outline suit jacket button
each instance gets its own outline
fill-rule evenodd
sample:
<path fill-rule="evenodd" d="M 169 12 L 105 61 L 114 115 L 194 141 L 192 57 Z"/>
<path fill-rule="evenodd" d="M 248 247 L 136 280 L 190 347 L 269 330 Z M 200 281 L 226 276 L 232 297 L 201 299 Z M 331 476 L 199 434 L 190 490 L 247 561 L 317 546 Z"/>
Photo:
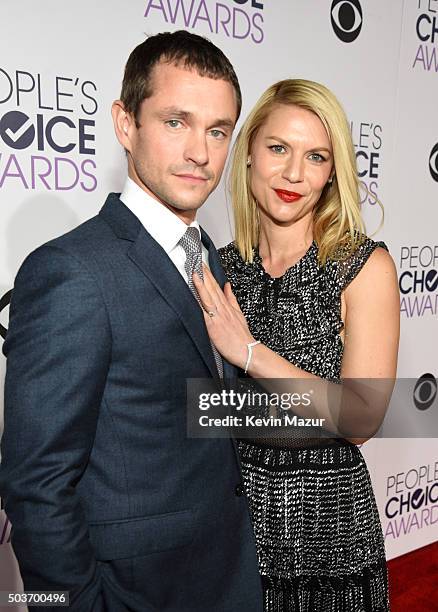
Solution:
<path fill-rule="evenodd" d="M 236 487 L 235 490 L 235 495 L 239 497 L 244 495 L 244 489 L 243 485 L 239 483 Z"/>

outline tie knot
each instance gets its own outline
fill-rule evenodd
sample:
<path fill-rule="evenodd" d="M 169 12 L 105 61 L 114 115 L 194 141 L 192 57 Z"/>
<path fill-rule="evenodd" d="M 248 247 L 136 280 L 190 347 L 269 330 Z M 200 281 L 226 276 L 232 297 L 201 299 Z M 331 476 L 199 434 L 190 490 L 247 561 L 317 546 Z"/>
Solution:
<path fill-rule="evenodd" d="M 201 253 L 201 241 L 199 231 L 197 228 L 192 226 L 187 228 L 186 232 L 180 240 L 179 243 L 185 251 L 186 255 L 197 254 Z"/>

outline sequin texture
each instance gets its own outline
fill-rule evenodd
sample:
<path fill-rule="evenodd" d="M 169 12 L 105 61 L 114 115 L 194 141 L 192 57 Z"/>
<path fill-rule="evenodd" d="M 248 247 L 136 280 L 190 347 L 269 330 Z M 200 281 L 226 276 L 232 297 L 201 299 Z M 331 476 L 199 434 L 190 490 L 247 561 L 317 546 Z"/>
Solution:
<path fill-rule="evenodd" d="M 298 431 L 293 439 L 242 440 L 238 442 L 244 482 L 254 529 L 266 612 L 385 612 L 389 610 L 386 563 L 383 536 L 369 474 L 360 449 L 345 440 L 310 440 L 301 436 Z M 271 278 L 264 269 L 257 248 L 252 263 L 245 263 L 232 243 L 219 250 L 221 261 L 253 336 L 295 365 L 322 378 L 339 383 L 343 353 L 341 307 L 341 293 L 359 272 L 376 247 L 385 245 L 366 238 L 354 253 L 342 262 L 329 261 L 324 268 L 318 264 L 318 246 L 314 241 L 303 257 L 280 278 Z"/>

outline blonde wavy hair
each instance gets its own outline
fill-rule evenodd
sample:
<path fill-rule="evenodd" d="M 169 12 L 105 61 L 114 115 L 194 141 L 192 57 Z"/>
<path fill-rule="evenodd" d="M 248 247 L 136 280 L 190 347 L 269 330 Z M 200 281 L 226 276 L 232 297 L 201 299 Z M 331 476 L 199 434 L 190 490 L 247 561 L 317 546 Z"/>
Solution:
<path fill-rule="evenodd" d="M 257 202 L 250 190 L 250 169 L 247 162 L 255 136 L 271 112 L 280 105 L 294 105 L 313 112 L 322 122 L 328 134 L 332 146 L 335 172 L 332 183 L 325 186 L 320 198 L 314 209 L 313 220 L 313 235 L 318 247 L 318 256 L 320 264 L 325 265 L 328 259 L 337 260 L 347 258 L 365 240 L 365 228 L 360 212 L 359 181 L 357 174 L 356 158 L 348 121 L 344 111 L 334 94 L 324 86 L 312 81 L 300 79 L 288 79 L 276 83 L 268 88 L 259 99 L 240 130 L 234 146 L 230 175 L 230 186 L 235 222 L 235 243 L 243 259 L 252 263 L 253 255 L 253 247 L 258 246 L 260 229 L 260 223 Z"/>

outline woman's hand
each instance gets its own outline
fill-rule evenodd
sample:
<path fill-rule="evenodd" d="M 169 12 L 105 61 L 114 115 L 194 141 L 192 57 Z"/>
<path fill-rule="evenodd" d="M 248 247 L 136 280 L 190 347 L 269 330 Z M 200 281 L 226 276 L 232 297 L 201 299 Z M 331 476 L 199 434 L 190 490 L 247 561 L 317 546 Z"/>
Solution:
<path fill-rule="evenodd" d="M 250 332 L 245 318 L 231 289 L 230 284 L 226 283 L 224 291 L 219 286 L 209 269 L 203 264 L 203 282 L 195 272 L 193 276 L 193 280 L 201 302 L 205 321 L 208 333 L 212 342 L 223 357 L 234 365 L 244 369 L 247 357 L 247 344 L 255 340 Z"/>

